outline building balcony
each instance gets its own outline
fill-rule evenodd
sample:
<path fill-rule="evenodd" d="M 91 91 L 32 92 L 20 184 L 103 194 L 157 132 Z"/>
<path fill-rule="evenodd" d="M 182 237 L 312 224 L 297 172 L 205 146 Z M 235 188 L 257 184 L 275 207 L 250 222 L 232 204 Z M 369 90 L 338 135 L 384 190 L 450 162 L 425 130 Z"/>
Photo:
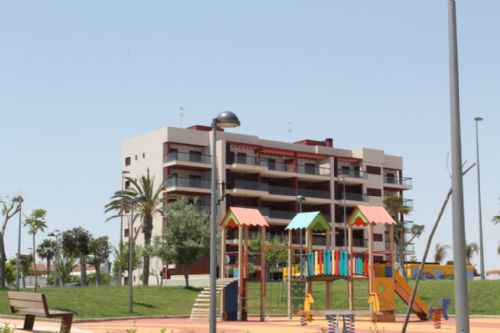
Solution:
<path fill-rule="evenodd" d="M 353 239 L 352 241 L 353 243 L 353 247 L 364 248 L 368 248 L 368 240 L 364 239 Z"/>
<path fill-rule="evenodd" d="M 392 187 L 400 189 L 411 189 L 412 187 L 412 178 L 406 177 L 401 177 L 389 175 L 383 176 L 384 180 L 384 186 L 388 187 Z"/>
<path fill-rule="evenodd" d="M 269 192 L 269 188 L 268 184 L 255 181 L 243 180 L 234 180 L 234 183 L 231 188 L 227 188 L 230 193 L 242 195 L 257 195 Z"/>
<path fill-rule="evenodd" d="M 336 178 L 339 183 L 354 184 L 364 183 L 368 182 L 368 174 L 362 171 L 356 170 L 349 170 L 341 168 L 337 169 L 337 174 Z"/>
<path fill-rule="evenodd" d="M 275 186 L 269 185 L 269 192 L 271 201 L 274 195 L 275 197 L 279 196 L 287 200 L 296 200 L 296 196 L 300 194 L 305 196 L 308 203 L 315 203 L 320 204 L 325 203 L 329 203 L 331 197 L 329 191 L 299 188 L 299 189 L 288 187 Z M 294 198 L 285 198 L 281 196 L 288 196 Z"/>
<path fill-rule="evenodd" d="M 403 206 L 405 206 L 409 208 L 411 210 L 413 210 L 413 199 L 403 199 Z"/>
<path fill-rule="evenodd" d="M 172 153 L 165 154 L 163 158 L 164 166 L 168 167 L 171 166 L 179 165 L 198 168 L 209 169 L 211 168 L 211 155 L 200 154 L 192 152 L 188 153 L 182 152 L 170 152 Z"/>
<path fill-rule="evenodd" d="M 415 253 L 415 245 L 414 243 L 410 243 L 406 245 L 406 255 L 414 255 Z"/>
<path fill-rule="evenodd" d="M 414 224 L 414 221 L 412 221 L 405 220 L 403 221 L 404 223 L 405 232 L 407 233 L 410 233 L 412 228 Z"/>
<path fill-rule="evenodd" d="M 209 193 L 211 192 L 211 181 L 207 179 L 188 178 L 182 177 L 172 177 L 165 180 L 164 184 L 166 188 L 166 191 L 174 191 L 178 190 L 181 191 L 185 191 Z"/>
<path fill-rule="evenodd" d="M 353 201 L 364 202 L 368 202 L 369 200 L 368 196 L 366 194 L 358 193 L 347 192 L 345 193 L 341 192 L 336 195 L 336 200 L 344 201 Z"/>
<path fill-rule="evenodd" d="M 231 169 L 235 169 L 239 172 L 245 172 L 258 173 L 263 171 L 266 169 L 266 165 L 262 165 L 262 160 L 258 158 L 251 156 L 236 156 L 230 159 L 227 164 L 229 164 Z"/>

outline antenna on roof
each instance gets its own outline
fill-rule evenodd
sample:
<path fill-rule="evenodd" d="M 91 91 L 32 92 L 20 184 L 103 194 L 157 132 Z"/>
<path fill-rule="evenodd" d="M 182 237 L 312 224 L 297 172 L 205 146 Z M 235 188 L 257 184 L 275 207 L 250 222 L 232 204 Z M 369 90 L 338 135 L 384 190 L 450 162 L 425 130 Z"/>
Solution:
<path fill-rule="evenodd" d="M 292 141 L 292 137 L 293 127 L 292 129 L 293 123 L 290 121 L 288 121 L 287 124 L 288 138 L 291 143 Z"/>
<path fill-rule="evenodd" d="M 185 112 L 185 108 L 181 106 L 178 108 L 178 112 L 181 124 L 183 123 L 183 121 L 185 113 L 184 110 Z"/>

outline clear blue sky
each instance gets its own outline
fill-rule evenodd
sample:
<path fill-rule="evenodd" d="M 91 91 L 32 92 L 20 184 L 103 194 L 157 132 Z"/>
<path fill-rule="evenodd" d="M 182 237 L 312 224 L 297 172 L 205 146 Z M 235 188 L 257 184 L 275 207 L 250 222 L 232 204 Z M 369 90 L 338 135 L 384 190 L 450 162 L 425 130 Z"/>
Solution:
<path fill-rule="evenodd" d="M 120 144 L 126 138 L 165 126 L 184 126 L 208 123 L 219 111 L 230 109 L 240 117 L 242 126 L 232 131 L 283 141 L 333 137 L 335 146 L 346 148 L 373 147 L 404 158 L 406 176 L 413 177 L 414 189 L 406 194 L 414 200 L 415 210 L 408 218 L 428 226 L 432 224 L 450 184 L 447 168 L 447 155 L 450 148 L 447 0 L 311 1 L 280 0 L 268 1 L 36 1 L 0 0 L 0 195 L 24 195 L 27 213 L 35 208 L 47 208 L 49 231 L 84 226 L 96 236 L 109 235 L 116 245 L 119 233 L 117 221 L 105 223 L 104 206 L 110 196 L 120 185 Z M 493 226 L 490 220 L 500 209 L 499 143 L 500 39 L 500 2 L 496 0 L 462 1 L 458 2 L 458 17 L 463 157 L 470 162 L 475 160 L 474 116 L 480 115 L 486 119 L 480 126 L 483 213 L 487 268 L 500 268 L 500 256 L 495 253 L 500 240 L 500 226 Z M 464 180 L 467 241 L 478 241 L 476 170 Z M 437 241 L 451 245 L 451 215 L 449 209 L 436 236 Z M 14 256 L 16 249 L 16 222 L 7 229 L 7 255 Z M 23 238 L 23 251 L 30 247 L 26 233 Z M 424 241 L 417 241 L 417 249 L 420 257 Z M 179 115 L 179 106 L 186 108 L 183 120 Z"/>

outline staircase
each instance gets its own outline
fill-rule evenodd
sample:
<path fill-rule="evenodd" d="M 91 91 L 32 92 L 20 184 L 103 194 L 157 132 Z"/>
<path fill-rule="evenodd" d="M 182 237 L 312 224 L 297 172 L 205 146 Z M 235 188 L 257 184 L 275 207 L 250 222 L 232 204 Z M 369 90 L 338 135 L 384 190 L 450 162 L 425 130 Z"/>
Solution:
<path fill-rule="evenodd" d="M 205 287 L 197 297 L 194 304 L 192 308 L 191 316 L 191 320 L 202 320 L 206 321 L 209 320 L 210 293 L 210 287 Z M 224 279 L 218 279 L 216 282 L 216 294 L 220 295 L 221 291 L 227 286 L 237 280 L 230 278 L 226 278 Z"/>

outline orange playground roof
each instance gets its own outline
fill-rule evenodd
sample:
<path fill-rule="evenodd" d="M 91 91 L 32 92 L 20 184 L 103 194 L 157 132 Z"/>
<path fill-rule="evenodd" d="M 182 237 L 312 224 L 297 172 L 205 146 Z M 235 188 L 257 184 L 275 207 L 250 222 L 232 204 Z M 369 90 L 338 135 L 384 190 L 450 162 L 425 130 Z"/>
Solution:
<path fill-rule="evenodd" d="M 267 222 L 258 209 L 247 208 L 235 207 L 230 207 L 222 220 L 221 225 L 232 228 L 235 228 L 240 225 L 251 226 L 262 226 L 269 227 Z"/>
<path fill-rule="evenodd" d="M 378 206 L 364 206 L 359 205 L 355 209 L 351 214 L 348 219 L 348 223 L 355 225 L 366 225 L 367 223 L 382 224 L 396 224 L 395 220 L 391 216 L 384 207 Z"/>

